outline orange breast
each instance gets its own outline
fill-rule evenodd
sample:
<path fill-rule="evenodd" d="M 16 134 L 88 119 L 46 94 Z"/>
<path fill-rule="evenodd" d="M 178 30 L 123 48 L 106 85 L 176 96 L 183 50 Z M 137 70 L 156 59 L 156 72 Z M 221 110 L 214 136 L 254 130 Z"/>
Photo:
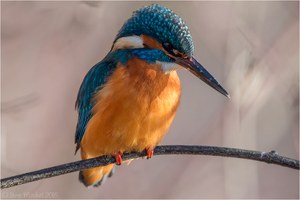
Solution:
<path fill-rule="evenodd" d="M 85 159 L 102 155 L 116 154 L 119 151 L 141 151 L 147 148 L 154 148 L 161 140 L 169 128 L 174 118 L 179 103 L 180 95 L 180 81 L 175 71 L 168 74 L 164 74 L 157 65 L 150 65 L 143 61 L 136 58 L 129 61 L 126 67 L 120 65 L 109 79 L 104 88 L 99 91 L 95 98 L 96 103 L 93 109 L 93 115 L 88 124 L 84 135 L 81 142 L 81 150 Z"/>

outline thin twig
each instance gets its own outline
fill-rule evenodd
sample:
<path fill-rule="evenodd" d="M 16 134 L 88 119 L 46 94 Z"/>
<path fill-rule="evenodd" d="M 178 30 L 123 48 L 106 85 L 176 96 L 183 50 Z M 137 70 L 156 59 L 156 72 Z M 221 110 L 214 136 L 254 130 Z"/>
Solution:
<path fill-rule="evenodd" d="M 186 154 L 191 155 L 206 155 L 227 157 L 231 157 L 247 159 L 259 161 L 283 166 L 299 170 L 299 161 L 289 158 L 278 155 L 278 153 L 274 151 L 267 152 L 263 152 L 247 150 L 232 148 L 221 147 L 207 146 L 197 146 L 177 145 L 172 146 L 160 146 L 156 147 L 154 151 L 154 155 Z M 78 161 L 48 168 L 15 176 L 1 179 L 1 189 L 8 188 L 14 186 L 23 184 L 43 179 L 61 175 L 81 170 L 100 166 L 104 166 L 115 162 L 115 158 L 112 156 L 103 156 L 95 158 L 86 160 Z M 125 153 L 123 155 L 123 160 L 136 159 L 134 158 L 143 157 L 147 155 L 146 151 L 141 152 Z"/>

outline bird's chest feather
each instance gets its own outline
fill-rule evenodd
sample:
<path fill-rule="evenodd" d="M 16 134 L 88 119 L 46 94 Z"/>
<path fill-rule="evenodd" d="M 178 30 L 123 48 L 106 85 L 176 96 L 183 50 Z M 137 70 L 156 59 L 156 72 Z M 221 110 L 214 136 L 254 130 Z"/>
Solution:
<path fill-rule="evenodd" d="M 133 151 L 131 150 L 141 151 L 146 148 L 151 148 L 156 146 L 168 130 L 174 118 L 179 103 L 180 93 L 180 83 L 177 75 L 175 71 L 166 75 L 155 65 L 150 65 L 138 59 L 134 59 L 129 61 L 126 67 L 119 65 L 107 82 L 104 88 L 99 91 L 94 98 L 95 104 L 93 111 L 93 116 L 89 122 L 81 144 L 81 146 L 92 154 L 112 154 L 116 151 Z"/>

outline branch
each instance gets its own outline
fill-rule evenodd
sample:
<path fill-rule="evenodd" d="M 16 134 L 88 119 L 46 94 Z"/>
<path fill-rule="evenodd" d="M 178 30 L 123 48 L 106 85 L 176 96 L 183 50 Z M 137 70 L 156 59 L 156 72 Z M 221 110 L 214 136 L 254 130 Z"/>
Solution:
<path fill-rule="evenodd" d="M 232 148 L 221 147 L 207 146 L 195 146 L 179 145 L 169 146 L 157 146 L 154 150 L 154 155 L 186 154 L 189 155 L 206 155 L 227 157 L 231 157 L 254 160 L 283 166 L 299 170 L 299 161 L 289 158 L 278 155 L 278 153 L 274 151 L 267 152 L 263 152 L 247 150 Z M 89 168 L 108 165 L 108 164 L 115 163 L 115 158 L 112 156 L 100 156 L 100 157 L 84 160 L 69 163 L 23 174 L 7 178 L 1 179 L 1 189 L 7 188 L 43 179 L 61 175 Z M 141 152 L 123 153 L 123 160 L 136 159 L 134 158 L 143 157 L 147 155 L 146 151 Z"/>

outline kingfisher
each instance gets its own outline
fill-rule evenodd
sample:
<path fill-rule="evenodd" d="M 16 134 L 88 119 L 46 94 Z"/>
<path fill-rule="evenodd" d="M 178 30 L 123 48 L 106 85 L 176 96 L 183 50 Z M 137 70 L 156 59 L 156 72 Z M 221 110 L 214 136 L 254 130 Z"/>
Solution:
<path fill-rule="evenodd" d="M 147 151 L 147 158 L 152 158 L 153 150 L 164 137 L 174 119 L 180 100 L 180 82 L 176 70 L 181 69 L 186 69 L 223 95 L 229 97 L 228 93 L 204 67 L 193 57 L 194 47 L 192 37 L 187 26 L 180 17 L 171 10 L 158 4 L 153 4 L 141 8 L 133 13 L 131 17 L 124 24 L 113 41 L 111 49 L 103 60 L 94 65 L 85 76 L 79 90 L 76 102 L 76 108 L 78 112 L 78 121 L 75 134 L 76 152 L 80 149 L 82 159 L 89 159 L 104 155 L 111 155 L 115 157 L 117 166 L 122 163 L 122 153 L 127 152 L 136 152 Z M 115 163 L 110 165 L 81 170 L 79 174 L 79 180 L 86 186 L 99 186 L 109 177 L 113 175 Z"/>

